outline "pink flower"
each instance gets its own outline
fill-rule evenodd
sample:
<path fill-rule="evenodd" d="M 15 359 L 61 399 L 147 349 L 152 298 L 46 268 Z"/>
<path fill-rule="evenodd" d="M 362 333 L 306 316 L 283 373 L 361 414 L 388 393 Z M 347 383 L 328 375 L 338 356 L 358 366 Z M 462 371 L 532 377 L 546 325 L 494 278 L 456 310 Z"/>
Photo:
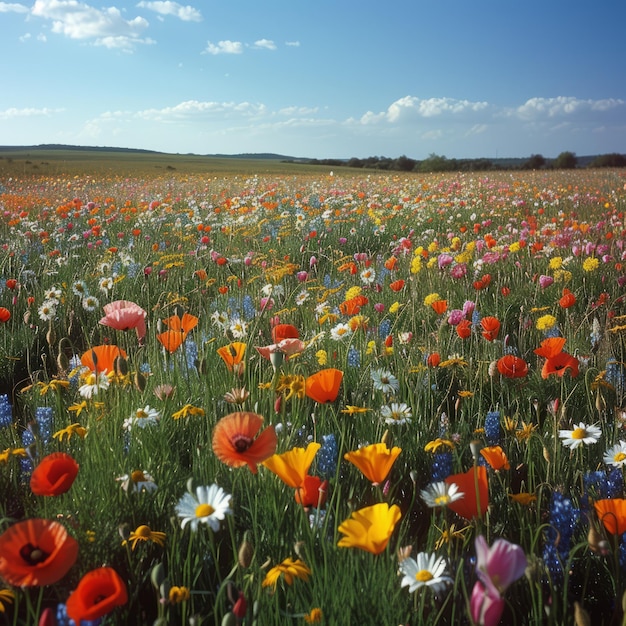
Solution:
<path fill-rule="evenodd" d="M 475 302 L 468 300 L 466 300 L 462 308 L 465 317 L 471 317 L 475 309 Z"/>
<path fill-rule="evenodd" d="M 446 253 L 441 253 L 438 257 L 437 261 L 439 269 L 442 269 L 447 266 L 451 264 L 454 260 L 452 256 Z"/>
<path fill-rule="evenodd" d="M 268 360 L 272 360 L 270 354 L 279 352 L 283 354 L 288 358 L 293 355 L 301 352 L 304 350 L 305 346 L 304 342 L 296 338 L 286 338 L 277 343 L 261 347 L 255 347 L 259 354 Z"/>
<path fill-rule="evenodd" d="M 145 310 L 135 303 L 124 300 L 118 300 L 102 306 L 106 315 L 98 322 L 101 324 L 119 330 L 125 331 L 134 328 L 136 331 L 138 339 L 141 340 L 145 337 L 146 331 L 145 319 L 147 314 Z"/>
<path fill-rule="evenodd" d="M 554 280 L 551 276 L 545 275 L 541 275 L 539 278 L 539 284 L 542 289 L 544 289 L 548 287 L 553 284 Z"/>
<path fill-rule="evenodd" d="M 464 318 L 465 320 L 465 315 L 463 311 L 459 309 L 454 309 L 449 312 L 447 323 L 453 326 L 457 326 Z"/>
<path fill-rule="evenodd" d="M 490 595 L 480 581 L 477 581 L 473 588 L 470 603 L 470 609 L 472 621 L 478 626 L 495 626 L 499 623 L 505 604 L 505 600 L 499 594 L 495 596 Z"/>
<path fill-rule="evenodd" d="M 450 273 L 451 277 L 455 279 L 459 279 L 464 278 L 467 274 L 467 265 L 464 263 L 459 263 L 450 269 Z"/>

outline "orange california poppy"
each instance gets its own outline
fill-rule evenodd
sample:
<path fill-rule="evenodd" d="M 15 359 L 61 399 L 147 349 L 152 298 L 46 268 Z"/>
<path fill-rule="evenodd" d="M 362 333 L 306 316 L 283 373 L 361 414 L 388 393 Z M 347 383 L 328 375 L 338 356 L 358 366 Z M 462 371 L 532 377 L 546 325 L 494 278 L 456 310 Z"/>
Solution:
<path fill-rule="evenodd" d="M 355 451 L 349 452 L 344 455 L 345 459 L 355 465 L 367 479 L 375 485 L 381 484 L 387 477 L 394 463 L 401 451 L 400 447 L 393 447 L 390 451 L 385 443 L 377 443 L 362 447 Z"/>
<path fill-rule="evenodd" d="M 448 484 L 456 484 L 460 492 L 464 493 L 464 498 L 448 503 L 448 507 L 460 516 L 470 520 L 475 517 L 484 515 L 487 510 L 489 503 L 488 485 L 487 472 L 484 466 L 471 467 L 467 472 L 448 476 L 444 481 Z"/>
<path fill-rule="evenodd" d="M 446 312 L 447 308 L 447 300 L 443 299 L 439 299 L 431 303 L 431 307 L 436 313 L 440 315 Z"/>
<path fill-rule="evenodd" d="M 488 316 L 481 319 L 480 323 L 482 328 L 482 335 L 486 340 L 491 341 L 495 340 L 499 333 L 501 325 L 499 320 L 495 317 L 491 316 Z"/>
<path fill-rule="evenodd" d="M 86 367 L 95 372 L 102 372 L 111 373 L 115 371 L 115 363 L 116 359 L 121 358 L 126 359 L 127 355 L 125 351 L 114 345 L 108 344 L 93 347 L 85 352 L 81 357 L 81 364 Z"/>
<path fill-rule="evenodd" d="M 559 300 L 559 306 L 562 308 L 569 308 L 576 303 L 576 297 L 573 292 L 566 288 L 563 288 L 561 297 Z"/>
<path fill-rule="evenodd" d="M 0 536 L 0 577 L 9 584 L 18 587 L 42 586 L 56 583 L 65 575 L 76 561 L 79 546 L 76 540 L 69 535 L 63 525 L 55 521 L 44 519 L 28 519 L 12 525 Z"/>
<path fill-rule="evenodd" d="M 497 362 L 497 368 L 499 373 L 506 378 L 522 378 L 528 375 L 528 366 L 525 360 L 512 354 L 507 354 L 499 359 Z"/>
<path fill-rule="evenodd" d="M 0 321 L 1 323 L 5 323 L 10 320 L 11 315 L 10 311 L 5 307 L 0 307 Z"/>
<path fill-rule="evenodd" d="M 402 515 L 400 508 L 396 505 L 389 506 L 385 501 L 352 512 L 351 517 L 343 521 L 338 527 L 338 531 L 344 535 L 337 543 L 338 547 L 352 547 L 361 549 L 377 555 L 384 551 L 395 528 Z"/>
<path fill-rule="evenodd" d="M 333 368 L 328 368 L 319 371 L 305 379 L 305 394 L 314 401 L 321 404 L 335 401 L 338 395 L 340 386 L 343 378 L 343 371 Z"/>
<path fill-rule="evenodd" d="M 328 484 L 328 480 L 323 480 L 317 476 L 306 475 L 303 482 L 302 486 L 295 491 L 295 501 L 305 507 L 321 508 L 325 505 L 327 498 Z"/>
<path fill-rule="evenodd" d="M 350 316 L 358 314 L 360 311 L 361 307 L 368 303 L 369 301 L 367 297 L 360 295 L 354 297 L 339 304 L 339 309 L 342 314 Z"/>
<path fill-rule="evenodd" d="M 321 444 L 314 442 L 310 442 L 306 449 L 298 447 L 284 453 L 271 456 L 264 461 L 263 465 L 278 476 L 287 485 L 295 489 L 302 487 L 309 470 L 311 464 Z"/>
<path fill-rule="evenodd" d="M 253 473 L 257 473 L 257 465 L 275 454 L 277 438 L 274 426 L 270 425 L 259 434 L 264 421 L 262 416 L 252 412 L 241 411 L 229 414 L 218 421 L 213 431 L 212 444 L 213 450 L 219 460 L 231 467 L 241 467 L 247 465 Z"/>
<path fill-rule="evenodd" d="M 55 452 L 44 457 L 31 474 L 30 485 L 32 493 L 36 495 L 51 496 L 56 496 L 68 491 L 72 485 L 77 475 L 79 467 L 77 463 L 72 456 L 63 452 Z"/>
<path fill-rule="evenodd" d="M 221 347 L 216 350 L 225 363 L 229 371 L 233 371 L 234 366 L 239 365 L 242 361 L 244 357 L 247 345 L 246 343 L 238 342 L 233 342 L 225 346 Z"/>
<path fill-rule="evenodd" d="M 182 332 L 186 336 L 192 329 L 196 327 L 199 321 L 199 318 L 186 312 L 181 316 L 173 315 L 163 320 L 170 330 Z"/>
<path fill-rule="evenodd" d="M 389 286 L 392 291 L 397 292 L 401 291 L 404 287 L 406 282 L 402 279 L 398 279 L 398 280 L 391 282 Z"/>
<path fill-rule="evenodd" d="M 66 604 L 67 614 L 76 624 L 80 624 L 82 620 L 95 620 L 110 613 L 115 607 L 122 606 L 127 603 L 128 599 L 126 584 L 115 570 L 109 567 L 100 567 L 89 572 L 82 577 L 73 593 L 69 597 Z"/>
<path fill-rule="evenodd" d="M 276 324 L 272 329 L 272 337 L 273 343 L 278 343 L 284 339 L 299 339 L 300 335 L 298 329 L 294 326 L 290 324 Z"/>
<path fill-rule="evenodd" d="M 612 498 L 599 500 L 593 504 L 598 517 L 608 532 L 614 535 L 621 535 L 626 532 L 626 499 L 622 498 Z"/>
<path fill-rule="evenodd" d="M 186 337 L 184 333 L 180 331 L 174 330 L 167 330 L 157 335 L 157 339 L 169 353 L 173 353 L 181 346 Z"/>
<path fill-rule="evenodd" d="M 507 457 L 501 446 L 496 445 L 482 448 L 480 452 L 491 468 L 497 471 L 504 469 L 509 471 L 510 465 Z"/>
<path fill-rule="evenodd" d="M 466 339 L 470 337 L 471 333 L 471 329 L 472 325 L 470 320 L 464 319 L 456 325 L 455 329 L 458 336 L 462 339 Z"/>

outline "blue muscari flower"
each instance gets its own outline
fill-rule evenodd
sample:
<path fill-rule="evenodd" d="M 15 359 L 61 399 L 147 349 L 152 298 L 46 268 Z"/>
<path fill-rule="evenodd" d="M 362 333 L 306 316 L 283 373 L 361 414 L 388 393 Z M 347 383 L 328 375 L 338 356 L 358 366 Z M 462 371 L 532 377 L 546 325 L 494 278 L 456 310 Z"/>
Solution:
<path fill-rule="evenodd" d="M 138 276 L 142 270 L 142 265 L 136 262 L 131 262 L 133 263 L 130 263 L 127 269 L 127 274 L 128 278 L 134 278 Z"/>
<path fill-rule="evenodd" d="M 253 319 L 256 315 L 256 311 L 253 298 L 248 294 L 246 294 L 243 299 L 242 304 L 242 308 L 245 320 Z"/>
<path fill-rule="evenodd" d="M 379 336 L 384 339 L 385 338 L 390 334 L 392 324 L 390 319 L 384 319 L 379 325 Z"/>
<path fill-rule="evenodd" d="M 353 346 L 350 346 L 347 356 L 347 365 L 350 367 L 359 368 L 361 364 L 360 351 Z"/>
<path fill-rule="evenodd" d="M 445 480 L 452 472 L 453 460 L 452 453 L 448 451 L 444 452 L 439 452 L 434 454 L 431 469 L 431 481 L 436 482 Z"/>
<path fill-rule="evenodd" d="M 607 479 L 607 498 L 616 498 L 621 497 L 624 490 L 624 480 L 622 470 L 620 467 L 615 467 L 608 472 Z"/>
<path fill-rule="evenodd" d="M 198 349 L 197 344 L 193 340 L 188 338 L 184 344 L 184 353 L 188 370 L 194 370 L 196 367 L 196 363 L 198 356 Z"/>
<path fill-rule="evenodd" d="M 53 411 L 52 407 L 37 407 L 35 411 L 35 419 L 39 436 L 43 444 L 47 445 L 50 441 L 52 433 Z"/>
<path fill-rule="evenodd" d="M 336 472 L 338 453 L 338 449 L 335 436 L 334 434 L 322 435 L 322 445 L 316 456 L 317 462 L 317 470 L 321 477 L 325 479 L 329 479 L 334 476 Z"/>
<path fill-rule="evenodd" d="M 480 312 L 476 309 L 475 308 L 472 314 L 472 325 L 476 326 L 480 324 L 481 318 Z"/>
<path fill-rule="evenodd" d="M 326 274 L 323 279 L 323 283 L 324 287 L 328 289 L 329 288 L 331 287 L 331 276 L 328 274 Z"/>
<path fill-rule="evenodd" d="M 619 548 L 619 562 L 622 572 L 626 572 L 626 532 L 621 537 Z"/>
<path fill-rule="evenodd" d="M 151 374 L 151 367 L 149 363 L 145 362 L 141 364 L 139 369 L 142 374 Z"/>
<path fill-rule="evenodd" d="M 625 387 L 625 382 L 624 369 L 622 365 L 613 359 L 606 362 L 606 369 L 605 380 L 613 386 L 617 395 L 619 396 L 623 395 Z"/>
<path fill-rule="evenodd" d="M 3 393 L 0 397 L 0 428 L 4 428 L 10 426 L 13 420 L 12 411 L 12 406 L 9 402 L 8 395 Z"/>
<path fill-rule="evenodd" d="M 558 492 L 553 492 L 550 508 L 550 523 L 545 533 L 544 560 L 549 566 L 554 582 L 558 583 L 563 581 L 563 567 L 567 562 L 571 545 L 571 541 L 580 519 L 580 509 L 574 508 L 571 499 Z"/>
<path fill-rule="evenodd" d="M 486 416 L 484 426 L 486 439 L 489 445 L 497 445 L 500 439 L 500 411 L 489 411 Z"/>
<path fill-rule="evenodd" d="M 57 626 L 76 626 L 75 622 L 67 615 L 66 604 L 57 604 L 56 619 Z M 102 623 L 102 618 L 99 618 L 95 620 L 81 620 L 81 626 L 98 626 Z"/>
<path fill-rule="evenodd" d="M 548 329 L 544 331 L 544 337 L 549 338 L 556 337 L 560 337 L 561 335 L 560 330 L 558 324 L 555 324 L 553 327 Z"/>

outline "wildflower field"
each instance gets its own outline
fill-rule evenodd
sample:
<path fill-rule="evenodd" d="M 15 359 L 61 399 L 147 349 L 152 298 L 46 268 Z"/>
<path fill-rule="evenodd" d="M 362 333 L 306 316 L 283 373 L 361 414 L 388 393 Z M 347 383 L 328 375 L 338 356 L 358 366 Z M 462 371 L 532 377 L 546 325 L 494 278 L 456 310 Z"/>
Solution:
<path fill-rule="evenodd" d="M 317 171 L 313 174 L 181 173 L 162 171 L 149 175 L 15 175 L 0 181 L 0 624 L 264 625 L 281 624 L 623 624 L 626 587 L 626 171 L 589 170 L 430 175 Z"/>

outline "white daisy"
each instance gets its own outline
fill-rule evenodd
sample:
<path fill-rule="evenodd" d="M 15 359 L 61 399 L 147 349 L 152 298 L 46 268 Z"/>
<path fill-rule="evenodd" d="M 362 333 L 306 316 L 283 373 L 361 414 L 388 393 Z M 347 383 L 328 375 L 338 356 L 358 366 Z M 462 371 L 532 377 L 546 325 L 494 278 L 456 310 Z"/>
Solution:
<path fill-rule="evenodd" d="M 160 417 L 159 411 L 147 405 L 143 408 L 137 409 L 133 415 L 126 419 L 124 421 L 123 425 L 125 429 L 130 431 L 134 427 L 143 428 L 157 424 Z"/>
<path fill-rule="evenodd" d="M 44 300 L 49 300 L 54 301 L 58 304 L 61 300 L 62 292 L 58 287 L 54 286 L 44 292 Z"/>
<path fill-rule="evenodd" d="M 215 311 L 211 316 L 211 322 L 215 325 L 220 327 L 224 332 L 230 323 L 228 313 L 224 312 Z"/>
<path fill-rule="evenodd" d="M 399 425 L 411 422 L 412 412 L 410 407 L 405 403 L 395 403 L 395 402 L 390 405 L 381 407 L 380 412 L 386 424 L 391 425 Z"/>
<path fill-rule="evenodd" d="M 234 339 L 241 339 L 247 337 L 248 327 L 248 323 L 240 319 L 232 319 L 229 329 Z"/>
<path fill-rule="evenodd" d="M 88 295 L 88 289 L 86 283 L 83 281 L 75 281 L 72 285 L 71 289 L 74 294 L 82 298 Z"/>
<path fill-rule="evenodd" d="M 299 293 L 295 298 L 295 303 L 298 307 L 299 306 L 303 305 L 310 296 L 310 294 L 308 291 L 304 290 Z"/>
<path fill-rule="evenodd" d="M 575 425 L 573 430 L 559 430 L 559 437 L 563 440 L 563 444 L 573 450 L 584 444 L 589 445 L 597 443 L 602 433 L 600 428 L 595 425 L 587 425 L 581 422 L 577 425 Z"/>
<path fill-rule="evenodd" d="M 91 371 L 84 378 L 85 383 L 78 388 L 80 396 L 86 399 L 91 399 L 93 396 L 98 394 L 100 390 L 106 390 L 111 385 L 108 377 L 105 372 L 101 372 L 97 375 Z"/>
<path fill-rule="evenodd" d="M 352 330 L 348 324 L 340 323 L 333 327 L 330 332 L 332 340 L 339 341 L 347 338 L 352 334 Z"/>
<path fill-rule="evenodd" d="M 189 523 L 192 531 L 196 531 L 200 522 L 209 525 L 213 531 L 219 531 L 220 521 L 225 519 L 226 514 L 233 514 L 230 505 L 231 495 L 224 492 L 222 488 L 215 484 L 208 486 L 200 486 L 195 489 L 195 496 L 189 492 L 184 494 L 175 507 L 176 513 L 181 519 L 181 525 L 182 529 Z"/>
<path fill-rule="evenodd" d="M 371 284 L 375 281 L 376 275 L 375 271 L 372 267 L 368 267 L 361 271 L 360 276 L 362 282 L 366 284 Z"/>
<path fill-rule="evenodd" d="M 403 576 L 401 583 L 402 587 L 409 587 L 409 592 L 412 593 L 423 587 L 430 587 L 435 594 L 443 590 L 447 584 L 452 582 L 451 578 L 444 574 L 447 566 L 446 560 L 442 557 L 438 557 L 434 554 L 422 553 L 418 553 L 416 559 L 409 557 L 400 562 L 399 568 Z"/>
<path fill-rule="evenodd" d="M 56 300 L 50 300 L 45 300 L 41 305 L 38 310 L 39 317 L 43 321 L 50 321 L 55 317 L 56 313 L 56 307 L 58 303 Z"/>
<path fill-rule="evenodd" d="M 91 312 L 95 310 L 99 305 L 98 299 L 93 296 L 87 296 L 82 299 L 82 305 L 84 309 Z"/>
<path fill-rule="evenodd" d="M 459 491 L 459 487 L 454 483 L 449 484 L 443 481 L 439 481 L 430 484 L 426 489 L 420 491 L 420 495 L 429 508 L 433 508 L 444 507 L 457 500 L 464 498 L 464 493 Z"/>
<path fill-rule="evenodd" d="M 611 465 L 615 467 L 623 467 L 626 463 L 626 441 L 619 440 L 619 442 L 605 452 L 603 459 L 606 464 Z"/>
<path fill-rule="evenodd" d="M 386 394 L 393 394 L 399 390 L 399 381 L 392 373 L 387 370 L 381 369 L 373 369 L 370 374 L 373 382 L 374 388 L 381 391 Z"/>
<path fill-rule="evenodd" d="M 105 277 L 99 280 L 99 289 L 104 293 L 108 295 L 109 291 L 112 289 L 114 282 L 112 277 Z"/>
<path fill-rule="evenodd" d="M 135 470 L 129 475 L 128 473 L 115 479 L 121 483 L 120 485 L 123 490 L 134 493 L 149 492 L 156 491 L 158 488 L 152 476 L 147 472 L 140 470 Z"/>

